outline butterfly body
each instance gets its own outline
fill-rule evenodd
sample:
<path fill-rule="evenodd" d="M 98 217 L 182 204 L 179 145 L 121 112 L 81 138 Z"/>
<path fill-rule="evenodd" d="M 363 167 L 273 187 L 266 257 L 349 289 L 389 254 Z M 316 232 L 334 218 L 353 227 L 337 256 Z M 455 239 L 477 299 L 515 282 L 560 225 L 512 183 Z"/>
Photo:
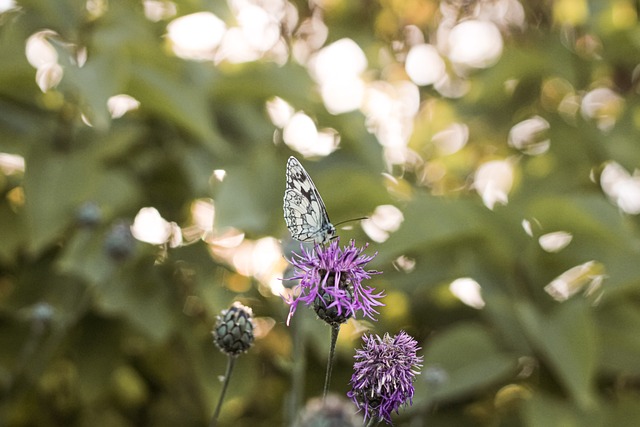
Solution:
<path fill-rule="evenodd" d="M 336 234 L 335 226 L 330 222 L 325 205 L 313 181 L 298 160 L 294 157 L 289 157 L 286 168 L 286 186 L 283 205 L 285 222 L 293 238 L 300 241 L 324 244 L 330 241 Z"/>

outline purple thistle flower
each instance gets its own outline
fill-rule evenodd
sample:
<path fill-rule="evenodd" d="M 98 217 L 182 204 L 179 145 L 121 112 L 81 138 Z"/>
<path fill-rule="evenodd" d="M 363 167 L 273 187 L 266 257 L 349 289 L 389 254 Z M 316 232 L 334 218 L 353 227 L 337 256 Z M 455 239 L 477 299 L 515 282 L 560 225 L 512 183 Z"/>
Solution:
<path fill-rule="evenodd" d="M 351 379 L 352 390 L 346 395 L 353 400 L 359 410 L 364 409 L 366 419 L 375 418 L 386 422 L 391 425 L 391 414 L 394 410 L 397 414 L 401 405 L 411 405 L 414 392 L 413 380 L 419 371 L 423 357 L 415 355 L 419 349 L 417 341 L 405 332 L 401 330 L 398 335 L 391 337 L 388 333 L 382 338 L 373 334 L 363 336 L 364 345 L 362 349 L 357 350 L 355 356 L 354 373 Z"/>
<path fill-rule="evenodd" d="M 375 320 L 373 315 L 378 313 L 374 307 L 385 305 L 378 300 L 385 296 L 383 292 L 376 293 L 373 287 L 362 285 L 362 281 L 380 272 L 364 269 L 364 266 L 374 258 L 376 254 L 369 256 L 361 253 L 368 247 L 357 248 L 353 240 L 341 250 L 338 238 L 325 247 L 316 244 L 312 250 L 308 250 L 301 246 L 302 254 L 295 253 L 289 261 L 295 268 L 294 275 L 288 280 L 300 280 L 299 284 L 293 288 L 293 296 L 285 297 L 285 301 L 291 306 L 287 320 L 287 326 L 301 301 L 308 306 L 312 304 L 319 316 L 328 323 L 335 325 L 342 323 L 359 311 L 366 317 Z"/>

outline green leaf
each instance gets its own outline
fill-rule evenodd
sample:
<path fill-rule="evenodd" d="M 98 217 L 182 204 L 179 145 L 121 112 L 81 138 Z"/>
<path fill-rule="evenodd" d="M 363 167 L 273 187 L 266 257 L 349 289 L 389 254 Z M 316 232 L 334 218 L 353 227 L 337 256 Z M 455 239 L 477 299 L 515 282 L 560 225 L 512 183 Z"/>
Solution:
<path fill-rule="evenodd" d="M 524 424 L 528 427 L 546 427 L 550 426 L 577 427 L 588 425 L 593 427 L 611 425 L 619 425 L 617 424 L 604 424 L 603 414 L 595 409 L 585 411 L 557 398 L 556 396 L 551 396 L 540 393 L 535 393 L 532 397 L 526 400 L 523 405 L 523 412 Z"/>
<path fill-rule="evenodd" d="M 29 23 L 39 29 L 44 28 L 49 28 L 59 33 L 65 38 L 69 40 L 75 40 L 79 31 L 80 26 L 85 23 L 86 11 L 86 4 L 80 0 L 71 0 L 60 3 L 34 0 L 24 0 L 19 4 L 25 11 L 25 15 L 30 18 Z"/>
<path fill-rule="evenodd" d="M 280 187 L 284 195 L 284 166 L 280 173 L 272 166 L 277 163 L 273 151 L 266 150 L 260 154 L 256 153 L 239 164 L 231 165 L 225 169 L 227 173 L 222 183 L 214 183 L 214 198 L 216 207 L 215 226 L 222 230 L 227 227 L 235 227 L 253 234 L 265 234 L 267 229 L 273 229 L 277 222 L 285 222 L 282 218 L 282 195 L 278 196 Z"/>
<path fill-rule="evenodd" d="M 139 197 L 135 184 L 123 171 L 107 169 L 102 163 L 99 151 L 90 148 L 69 153 L 58 152 L 43 146 L 31 152 L 26 160 L 27 168 L 24 181 L 26 204 L 25 212 L 31 238 L 29 249 L 36 252 L 61 235 L 62 231 L 74 222 L 77 207 L 83 202 L 92 201 L 106 209 L 108 216 L 135 205 Z"/>
<path fill-rule="evenodd" d="M 214 82 L 210 89 L 213 99 L 220 100 L 224 104 L 230 101 L 235 102 L 239 100 L 250 100 L 262 102 L 276 95 L 291 103 L 296 110 L 312 108 L 318 104 L 319 98 L 309 93 L 312 82 L 307 70 L 294 62 L 289 62 L 283 66 L 259 62 L 257 63 L 248 63 L 241 66 L 231 67 L 230 72 Z M 262 83 L 256 86 L 255 82 Z"/>
<path fill-rule="evenodd" d="M 635 261 L 640 255 L 640 249 L 637 244 L 637 232 L 620 212 L 600 195 L 567 195 L 560 197 L 539 197 L 527 202 L 526 214 L 540 224 L 541 230 L 536 230 L 536 234 L 554 231 L 566 231 L 573 236 L 572 242 L 559 253 L 548 254 L 539 249 L 530 264 L 530 275 L 537 282 L 545 284 L 567 269 L 590 260 L 594 260 L 604 265 L 606 273 L 605 283 L 609 292 L 604 293 L 604 298 L 615 297 L 621 292 L 640 289 L 640 269 Z"/>
<path fill-rule="evenodd" d="M 601 343 L 600 347 L 602 354 L 600 361 L 601 368 L 610 374 L 633 375 L 640 375 L 640 366 L 638 362 L 640 354 L 640 311 L 637 302 L 621 295 L 619 298 L 603 303 L 596 313 L 598 322 L 599 339 Z"/>
<path fill-rule="evenodd" d="M 174 123 L 188 131 L 197 138 L 208 145 L 219 155 L 228 152 L 228 148 L 223 140 L 213 127 L 214 119 L 208 104 L 206 92 L 194 85 L 190 84 L 175 70 L 164 69 L 137 62 L 131 65 L 131 79 L 127 90 L 129 94 L 141 102 L 141 111 L 151 111 L 170 123 Z"/>
<path fill-rule="evenodd" d="M 27 170 L 25 174 L 24 185 L 26 201 L 26 216 L 31 237 L 30 242 L 30 249 L 36 252 L 60 235 L 62 231 L 72 220 L 74 207 L 80 203 L 88 190 L 89 177 L 95 173 L 94 164 L 80 153 L 67 155 L 52 151 L 43 146 L 33 151 L 26 159 Z"/>
<path fill-rule="evenodd" d="M 26 246 L 27 242 L 26 235 L 27 229 L 25 221 L 25 217 L 20 209 L 18 212 L 14 211 L 7 201 L 3 200 L 0 204 L 0 234 L 2 237 L 2 243 L 0 246 L 0 260 L 3 262 L 12 262 L 20 249 Z M 2 176 L 0 176 L 0 181 L 2 180 Z"/>
<path fill-rule="evenodd" d="M 88 283 L 93 284 L 105 283 L 115 271 L 115 267 L 105 250 L 104 245 L 104 234 L 91 230 L 79 230 L 66 246 L 63 256 L 58 260 L 58 266 L 62 272 L 74 275 L 80 277 Z"/>
<path fill-rule="evenodd" d="M 547 362 L 576 404 L 582 409 L 586 410 L 594 406 L 595 400 L 593 392 L 596 369 L 599 357 L 599 345 L 596 328 L 587 301 L 576 299 L 558 305 L 549 315 L 544 315 L 536 310 L 533 306 L 522 302 L 516 303 L 516 310 L 519 318 L 533 346 Z"/>
<path fill-rule="evenodd" d="M 122 64 L 123 58 L 117 58 L 111 55 L 104 55 L 98 54 L 90 57 L 82 67 L 78 67 L 68 61 L 65 65 L 63 81 L 59 87 L 61 90 L 79 94 L 82 101 L 81 106 L 89 121 L 94 128 L 99 131 L 105 131 L 110 127 L 111 121 L 110 113 L 107 108 L 107 102 L 110 97 L 123 92 L 126 79 L 126 69 Z M 59 54 L 59 58 L 69 58 L 65 51 Z"/>
<path fill-rule="evenodd" d="M 374 265 L 384 269 L 394 283 L 410 292 L 425 286 L 436 286 L 442 282 L 462 277 L 470 277 L 478 281 L 483 287 L 502 287 L 511 275 L 511 268 L 518 256 L 525 233 L 520 231 L 520 220 L 514 217 L 507 208 L 491 211 L 482 205 L 479 200 L 458 199 L 428 196 L 421 192 L 416 194 L 403 211 L 404 219 L 399 230 L 393 234 L 383 245 Z M 415 260 L 414 269 L 408 273 L 395 271 L 387 266 L 400 256 Z"/>
<path fill-rule="evenodd" d="M 432 197 L 419 192 L 404 210 L 404 221 L 400 229 L 386 242 L 390 249 L 381 254 L 382 261 L 387 261 L 391 258 L 407 252 L 439 246 L 462 241 L 481 234 L 483 229 L 480 220 L 485 214 L 479 204 L 466 200 L 453 200 L 440 197 Z"/>
<path fill-rule="evenodd" d="M 633 392 L 618 392 L 615 401 L 610 404 L 606 413 L 605 426 L 634 427 L 640 418 L 640 405 L 638 405 L 638 396 Z"/>
<path fill-rule="evenodd" d="M 109 382 L 114 371 L 119 364 L 123 363 L 124 359 L 121 353 L 113 350 L 122 344 L 122 337 L 129 333 L 127 326 L 120 318 L 101 316 L 95 313 L 89 313 L 82 320 L 83 327 L 73 331 L 70 335 L 71 346 L 74 350 L 74 361 L 78 370 L 79 386 L 83 399 L 86 403 L 107 398 L 110 392 Z M 102 332 L 94 333 L 98 330 Z"/>
<path fill-rule="evenodd" d="M 167 282 L 160 272 L 154 269 L 150 259 L 141 258 L 122 265 L 111 281 L 99 285 L 96 289 L 96 303 L 100 310 L 109 315 L 124 318 L 140 331 L 156 342 L 164 341 L 175 327 L 176 302 L 181 309 L 180 302 L 171 293 Z"/>
<path fill-rule="evenodd" d="M 450 329 L 432 338 L 425 346 L 423 373 L 420 380 L 424 382 L 430 369 L 441 370 L 442 374 L 440 380 L 432 384 L 428 383 L 416 387 L 423 387 L 422 391 L 415 393 L 419 396 L 423 395 L 428 403 L 439 402 L 456 399 L 461 399 L 506 379 L 513 375 L 517 367 L 517 358 L 500 350 L 494 339 L 483 326 L 476 324 L 464 324 Z"/>

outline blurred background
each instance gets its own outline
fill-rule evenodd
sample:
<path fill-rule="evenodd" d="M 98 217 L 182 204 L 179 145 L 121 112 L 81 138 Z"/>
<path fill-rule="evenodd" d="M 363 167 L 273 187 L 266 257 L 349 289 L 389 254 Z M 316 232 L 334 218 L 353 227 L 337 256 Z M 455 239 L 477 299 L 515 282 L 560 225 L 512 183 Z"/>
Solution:
<path fill-rule="evenodd" d="M 206 426 L 219 396 L 227 358 L 213 345 L 211 333 L 217 315 L 235 300 L 251 307 L 256 317 L 256 345 L 238 359 L 220 418 L 220 426 L 290 426 L 306 401 L 321 394 L 331 329 L 301 307 L 286 327 L 287 257 L 300 246 L 290 239 L 282 214 L 286 158 L 295 154 L 314 179 L 333 222 L 368 216 L 339 231 L 343 245 L 351 238 L 377 256 L 368 267 L 384 272 L 367 282 L 387 294 L 377 322 L 352 321 L 341 329 L 331 390 L 341 396 L 348 391 L 355 350 L 363 330 L 395 334 L 403 328 L 419 341 L 425 359 L 412 406 L 393 416 L 396 426 L 619 426 L 640 424 L 640 30 L 637 1 L 399 0 L 174 0 L 0 0 L 0 426 Z"/>

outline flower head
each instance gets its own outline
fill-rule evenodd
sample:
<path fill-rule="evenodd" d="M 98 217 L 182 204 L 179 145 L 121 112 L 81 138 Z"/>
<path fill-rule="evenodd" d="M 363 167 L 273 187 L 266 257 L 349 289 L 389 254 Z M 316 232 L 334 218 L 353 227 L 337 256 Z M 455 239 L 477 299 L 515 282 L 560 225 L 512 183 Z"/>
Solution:
<path fill-rule="evenodd" d="M 118 220 L 110 228 L 106 235 L 104 242 L 104 247 L 108 255 L 115 261 L 124 261 L 133 256 L 135 249 L 135 240 L 133 236 L 129 225 L 126 221 Z"/>
<path fill-rule="evenodd" d="M 216 324 L 212 333 L 214 337 L 214 342 L 222 352 L 232 357 L 236 357 L 245 352 L 253 345 L 254 339 L 254 327 L 252 319 L 253 315 L 251 308 L 247 307 L 236 301 L 229 309 L 223 310 L 217 318 Z"/>
<path fill-rule="evenodd" d="M 362 423 L 358 418 L 356 409 L 352 403 L 343 397 L 339 397 L 336 395 L 329 394 L 326 398 L 315 398 L 308 401 L 294 425 L 296 427 L 361 427 Z"/>
<path fill-rule="evenodd" d="M 411 405 L 414 392 L 413 380 L 419 371 L 423 357 L 415 355 L 419 349 L 417 341 L 405 332 L 401 330 L 398 335 L 392 337 L 386 333 L 382 339 L 377 335 L 363 335 L 364 347 L 357 350 L 355 356 L 354 373 L 351 379 L 352 390 L 347 394 L 360 410 L 364 409 L 366 419 L 378 418 L 391 425 L 391 413 L 398 410 L 400 406 L 407 404 Z"/>
<path fill-rule="evenodd" d="M 375 289 L 369 286 L 363 286 L 362 281 L 380 272 L 369 270 L 364 270 L 364 266 L 375 257 L 362 254 L 366 247 L 358 248 L 353 240 L 345 248 L 340 248 L 338 238 L 325 247 L 316 244 L 312 250 L 307 250 L 301 246 L 301 254 L 295 253 L 290 262 L 295 268 L 295 273 L 289 280 L 300 280 L 299 284 L 294 288 L 294 295 L 284 299 L 291 306 L 287 322 L 289 323 L 298 306 L 301 302 L 308 306 L 313 304 L 317 314 L 328 323 L 334 325 L 343 323 L 359 311 L 365 316 L 374 319 L 373 315 L 378 313 L 374 307 L 384 305 L 378 300 L 384 296 L 383 292 L 375 293 Z"/>

